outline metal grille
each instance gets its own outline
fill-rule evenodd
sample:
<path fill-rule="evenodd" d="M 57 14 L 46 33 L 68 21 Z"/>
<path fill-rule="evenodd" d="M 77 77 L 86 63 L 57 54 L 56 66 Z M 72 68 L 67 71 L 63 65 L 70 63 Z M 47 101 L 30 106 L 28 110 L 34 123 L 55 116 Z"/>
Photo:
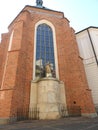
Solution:
<path fill-rule="evenodd" d="M 70 117 L 74 117 L 81 116 L 81 108 L 78 106 L 70 106 L 72 107 L 65 109 L 67 108 L 63 107 L 61 109 L 61 116 L 62 118 L 70 116 Z"/>
<path fill-rule="evenodd" d="M 24 108 L 26 109 L 18 109 L 17 112 L 17 121 L 26 120 L 38 120 L 39 118 L 39 109 L 38 108 L 34 108 L 28 109 Z"/>

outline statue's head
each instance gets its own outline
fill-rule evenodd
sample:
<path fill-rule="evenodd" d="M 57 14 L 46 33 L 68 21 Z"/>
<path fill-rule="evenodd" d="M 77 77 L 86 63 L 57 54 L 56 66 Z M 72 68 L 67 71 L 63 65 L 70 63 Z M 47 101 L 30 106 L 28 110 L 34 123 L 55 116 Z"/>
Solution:
<path fill-rule="evenodd" d="M 42 6 L 43 2 L 42 0 L 36 0 L 36 5 L 38 6 Z"/>

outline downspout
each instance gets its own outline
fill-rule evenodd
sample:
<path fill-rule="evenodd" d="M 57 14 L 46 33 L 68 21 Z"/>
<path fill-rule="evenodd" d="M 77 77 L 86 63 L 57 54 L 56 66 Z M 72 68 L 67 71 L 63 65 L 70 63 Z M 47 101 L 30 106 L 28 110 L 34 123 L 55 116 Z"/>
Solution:
<path fill-rule="evenodd" d="M 97 65 L 98 67 L 98 61 L 96 53 L 94 47 L 90 34 L 88 28 L 87 30 L 88 34 L 91 44 L 94 55 Z"/>

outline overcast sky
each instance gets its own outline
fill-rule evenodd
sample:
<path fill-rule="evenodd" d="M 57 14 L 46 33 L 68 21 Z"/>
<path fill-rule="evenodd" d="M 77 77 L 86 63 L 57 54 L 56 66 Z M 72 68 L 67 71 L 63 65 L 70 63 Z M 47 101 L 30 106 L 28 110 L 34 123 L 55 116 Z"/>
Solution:
<path fill-rule="evenodd" d="M 64 12 L 65 17 L 69 19 L 70 23 L 70 26 L 74 28 L 77 33 L 79 31 L 90 26 L 94 26 L 98 27 L 98 0 L 43 0 L 43 6 L 44 6 L 51 9 Z M 0 36 L 2 32 L 3 33 L 4 33 L 8 31 L 7 28 L 8 26 L 11 22 L 18 14 L 24 7 L 25 5 L 29 5 L 34 6 L 36 5 L 36 0 L 1 0 L 0 3 Z"/>

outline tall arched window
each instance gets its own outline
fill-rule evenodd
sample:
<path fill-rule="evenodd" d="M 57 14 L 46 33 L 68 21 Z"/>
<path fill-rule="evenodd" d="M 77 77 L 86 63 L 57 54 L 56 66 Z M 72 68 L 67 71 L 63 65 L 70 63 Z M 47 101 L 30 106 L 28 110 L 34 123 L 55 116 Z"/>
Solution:
<path fill-rule="evenodd" d="M 39 77 L 37 78 L 45 77 L 45 68 L 46 64 L 50 63 L 49 64 L 51 65 L 52 77 L 55 77 L 55 65 L 54 50 L 53 35 L 53 33 L 51 27 L 44 23 L 42 24 L 40 24 L 37 28 L 36 37 L 37 35 L 36 40 L 36 63 L 35 72 L 36 78 Z"/>

